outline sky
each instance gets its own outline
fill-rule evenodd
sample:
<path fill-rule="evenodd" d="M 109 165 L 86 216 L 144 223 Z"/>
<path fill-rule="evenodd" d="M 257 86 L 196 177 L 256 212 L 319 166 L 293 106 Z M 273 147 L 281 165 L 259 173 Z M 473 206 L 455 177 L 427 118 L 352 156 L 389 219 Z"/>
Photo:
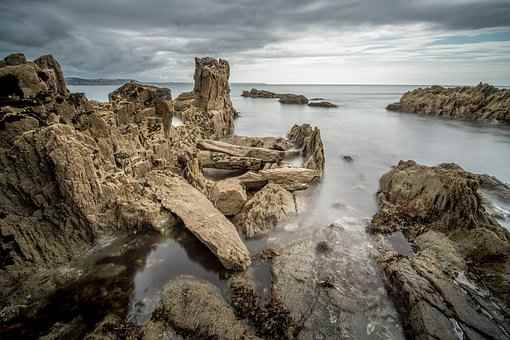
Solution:
<path fill-rule="evenodd" d="M 143 81 L 192 81 L 194 57 L 213 56 L 228 60 L 231 66 L 231 82 L 337 84 L 457 84 L 474 85 L 481 81 L 497 85 L 510 85 L 510 0 L 271 0 L 235 0 L 78 0 L 0 0 L 0 55 L 23 51 L 29 59 L 45 54 L 53 54 L 63 67 L 65 75 L 89 78 L 131 78 Z"/>

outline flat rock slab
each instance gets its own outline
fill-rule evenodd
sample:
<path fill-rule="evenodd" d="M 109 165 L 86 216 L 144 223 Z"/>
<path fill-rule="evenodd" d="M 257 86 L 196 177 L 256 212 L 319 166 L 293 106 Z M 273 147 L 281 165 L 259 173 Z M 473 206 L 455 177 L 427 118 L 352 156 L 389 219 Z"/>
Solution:
<path fill-rule="evenodd" d="M 236 178 L 248 189 L 259 189 L 268 183 L 273 183 L 278 184 L 288 191 L 306 190 L 311 184 L 317 182 L 320 178 L 320 172 L 317 170 L 302 168 L 287 167 L 285 168 L 281 168 L 267 169 L 256 172 L 248 172 Z"/>
<path fill-rule="evenodd" d="M 243 157 L 248 157 L 260 159 L 267 162 L 277 162 L 281 161 L 285 157 L 285 153 L 281 151 L 257 147 L 253 147 L 241 146 L 218 141 L 212 140 L 202 140 L 197 144 L 200 149 L 205 150 L 216 152 L 224 153 L 229 155 Z"/>
<path fill-rule="evenodd" d="M 249 252 L 245 245 L 242 241 L 234 225 L 200 192 L 189 184 L 184 180 L 178 177 L 169 176 L 163 173 L 153 172 L 148 175 L 147 182 L 164 208 L 169 210 L 180 218 L 188 229 L 217 256 L 220 261 L 227 269 L 238 270 L 243 270 L 247 268 L 250 263 L 250 259 Z"/>

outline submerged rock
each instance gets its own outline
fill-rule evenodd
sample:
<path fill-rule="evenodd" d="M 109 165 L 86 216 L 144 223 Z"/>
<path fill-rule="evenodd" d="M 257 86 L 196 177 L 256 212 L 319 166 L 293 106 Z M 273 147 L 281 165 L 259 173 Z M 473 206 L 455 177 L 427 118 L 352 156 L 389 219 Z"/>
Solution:
<path fill-rule="evenodd" d="M 241 212 L 234 218 L 234 222 L 247 238 L 251 238 L 265 234 L 272 230 L 279 222 L 295 214 L 297 210 L 293 194 L 276 184 L 267 184 L 264 188 L 257 192 L 244 206 Z"/>
<path fill-rule="evenodd" d="M 505 123 L 510 123 L 510 90 L 506 89 L 498 89 L 487 84 L 480 84 L 474 87 L 464 87 L 446 88 L 439 86 L 434 86 L 427 88 L 414 90 L 406 93 L 401 97 L 400 102 L 388 105 L 387 110 L 402 112 L 406 112 L 457 119 L 468 120 L 496 120 Z"/>
<path fill-rule="evenodd" d="M 291 94 L 284 94 L 279 97 L 279 102 L 283 104 L 289 104 L 304 105 L 308 104 L 308 100 L 305 96 L 301 95 Z"/>

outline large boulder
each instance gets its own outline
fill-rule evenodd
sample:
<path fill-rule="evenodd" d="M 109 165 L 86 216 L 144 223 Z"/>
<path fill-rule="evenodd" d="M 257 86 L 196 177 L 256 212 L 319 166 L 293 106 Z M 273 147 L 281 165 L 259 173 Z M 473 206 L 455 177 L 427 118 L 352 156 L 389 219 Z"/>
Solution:
<path fill-rule="evenodd" d="M 463 87 L 447 88 L 439 86 L 434 86 L 427 88 L 421 88 L 405 93 L 401 98 L 399 103 L 392 104 L 388 105 L 387 110 L 402 112 L 406 112 L 450 118 L 454 119 L 473 120 L 495 120 L 510 124 L 510 90 L 506 89 L 498 89 L 487 84 L 480 83 L 477 87 Z"/>
<path fill-rule="evenodd" d="M 297 210 L 293 194 L 286 190 L 278 184 L 268 184 L 261 190 L 256 193 L 244 206 L 241 212 L 234 218 L 234 222 L 247 238 L 251 238 L 265 234 L 272 230 L 280 222 L 296 214 Z"/>
<path fill-rule="evenodd" d="M 258 339 L 248 327 L 242 322 L 238 320 L 232 309 L 223 298 L 218 288 L 206 282 L 187 276 L 181 276 L 169 282 L 165 287 L 163 291 L 161 301 L 152 318 L 152 322 L 161 322 L 179 329 L 181 333 L 198 338 L 235 340 L 242 339 Z"/>

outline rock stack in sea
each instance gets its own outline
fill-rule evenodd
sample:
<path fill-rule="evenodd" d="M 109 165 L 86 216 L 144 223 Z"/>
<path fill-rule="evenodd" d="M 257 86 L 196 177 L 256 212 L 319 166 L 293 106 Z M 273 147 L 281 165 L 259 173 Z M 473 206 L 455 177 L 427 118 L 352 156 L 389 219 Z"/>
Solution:
<path fill-rule="evenodd" d="M 253 88 L 250 91 L 244 90 L 241 95 L 242 97 L 259 98 L 278 98 L 281 104 L 306 105 L 311 107 L 334 108 L 338 107 L 336 104 L 326 101 L 322 98 L 315 98 L 309 99 L 303 95 L 293 94 L 288 93 L 280 94 L 265 90 L 261 90 Z"/>
<path fill-rule="evenodd" d="M 405 112 L 456 119 L 465 120 L 496 121 L 506 123 L 510 123 L 510 90 L 506 89 L 501 89 L 485 84 L 481 83 L 473 87 L 458 87 L 450 88 L 438 86 L 417 89 L 404 94 L 398 103 L 391 104 L 387 106 L 387 110 L 401 112 Z"/>

